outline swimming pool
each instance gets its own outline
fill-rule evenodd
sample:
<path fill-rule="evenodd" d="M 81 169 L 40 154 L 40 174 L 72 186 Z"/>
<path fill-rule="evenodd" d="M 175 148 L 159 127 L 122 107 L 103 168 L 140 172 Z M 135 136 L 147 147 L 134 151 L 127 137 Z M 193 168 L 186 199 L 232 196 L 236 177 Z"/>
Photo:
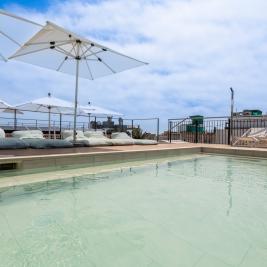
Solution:
<path fill-rule="evenodd" d="M 103 267 L 158 266 L 193 266 L 200 267 L 243 266 L 266 267 L 267 256 L 267 159 L 214 155 L 193 155 L 185 159 L 174 159 L 167 162 L 152 162 L 143 166 L 130 167 L 96 174 L 85 174 L 69 179 L 43 182 L 15 187 L 1 189 L 0 200 L 0 266 L 99 266 Z"/>

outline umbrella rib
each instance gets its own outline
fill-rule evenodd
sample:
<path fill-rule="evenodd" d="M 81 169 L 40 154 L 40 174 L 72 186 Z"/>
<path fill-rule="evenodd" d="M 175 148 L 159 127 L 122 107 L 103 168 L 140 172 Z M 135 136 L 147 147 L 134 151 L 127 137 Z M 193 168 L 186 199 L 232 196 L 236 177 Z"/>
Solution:
<path fill-rule="evenodd" d="M 115 71 L 104 61 L 102 60 L 104 59 L 98 58 L 98 62 L 99 61 L 105 65 L 110 71 L 113 71 L 111 72 L 115 74 L 117 72 Z"/>
<path fill-rule="evenodd" d="M 16 58 L 22 56 L 29 55 L 27 54 L 32 54 L 38 52 L 39 52 L 50 49 L 50 47 L 44 47 L 46 48 L 42 48 L 32 51 L 31 51 L 17 55 L 16 54 L 8 58 L 11 59 Z M 65 44 L 61 44 L 59 45 L 55 45 L 55 48 L 59 48 L 60 45 L 64 45 Z M 65 49 L 60 48 L 63 50 Z M 74 56 L 72 55 L 71 55 L 72 57 Z M 58 50 L 57 52 L 59 52 Z"/>
<path fill-rule="evenodd" d="M 17 55 L 16 54 L 8 58 L 11 59 L 16 58 L 22 56 L 28 55 L 29 54 L 33 54 L 34 53 L 43 51 L 49 49 L 49 46 L 48 48 L 46 47 L 47 48 L 42 48 L 37 50 L 31 51 Z"/>
<path fill-rule="evenodd" d="M 57 67 L 57 71 L 59 71 L 65 62 L 68 58 L 66 56 L 60 64 L 58 68 Z M 70 53 L 71 55 L 72 50 L 73 52 L 74 47 L 73 45 L 72 49 L 67 53 Z"/>
<path fill-rule="evenodd" d="M 91 70 L 86 58 L 85 59 L 86 65 L 87 67 L 92 80 L 94 80 Z M 81 45 L 81 49 L 83 53 L 83 49 Z"/>
<path fill-rule="evenodd" d="M 54 41 L 56 45 L 62 45 L 67 44 L 73 42 L 70 40 L 61 40 L 59 41 Z M 35 45 L 50 44 L 50 42 L 38 42 L 34 43 L 26 43 L 25 46 Z"/>
<path fill-rule="evenodd" d="M 100 53 L 103 53 L 105 51 L 99 51 L 92 53 L 88 55 L 85 55 L 86 58 L 92 56 L 94 56 Z"/>
<path fill-rule="evenodd" d="M 3 61 L 7 62 L 7 60 L 1 53 L 0 55 L 0 59 L 1 57 Z"/>
<path fill-rule="evenodd" d="M 0 31 L 1 34 L 11 41 L 19 46 L 21 46 L 21 44 L 16 41 L 8 35 L 6 34 L 2 31 Z"/>
<path fill-rule="evenodd" d="M 88 48 L 86 45 L 84 45 L 86 48 L 85 52 L 84 50 L 83 52 L 81 56 L 81 57 L 85 56 L 86 57 L 85 53 L 86 54 L 89 50 L 90 52 L 90 50 L 92 47 L 92 46 L 91 44 Z"/>
<path fill-rule="evenodd" d="M 64 49 L 60 47 L 56 47 L 55 50 L 60 53 L 64 54 L 73 58 L 75 58 L 75 56 L 71 54 L 72 50 L 69 52 Z"/>

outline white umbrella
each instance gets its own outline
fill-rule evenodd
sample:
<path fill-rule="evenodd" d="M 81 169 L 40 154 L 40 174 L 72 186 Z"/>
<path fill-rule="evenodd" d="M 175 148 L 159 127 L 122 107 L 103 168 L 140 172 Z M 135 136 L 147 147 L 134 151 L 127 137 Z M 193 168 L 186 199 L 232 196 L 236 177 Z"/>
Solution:
<path fill-rule="evenodd" d="M 0 100 L 0 112 L 9 113 L 14 113 L 14 129 L 16 129 L 17 123 L 17 114 L 23 114 L 23 112 L 17 110 L 16 107 L 14 107 L 5 102 L 6 101 Z"/>
<path fill-rule="evenodd" d="M 94 115 L 112 116 L 123 116 L 123 114 L 112 110 L 107 109 L 97 106 L 91 105 L 87 105 L 89 106 L 79 106 L 79 109 L 83 112 L 87 114 Z"/>
<path fill-rule="evenodd" d="M 0 9 L 0 60 L 7 61 L 7 57 L 13 53 L 34 34 L 39 31 L 42 25 L 15 15 Z"/>
<path fill-rule="evenodd" d="M 12 108 L 12 106 L 5 102 L 6 101 L 0 100 L 0 109 L 4 111 L 6 109 Z"/>
<path fill-rule="evenodd" d="M 89 106 L 79 106 L 79 108 L 80 112 L 88 114 L 89 118 L 89 128 L 90 126 L 90 120 L 91 116 L 101 115 L 106 116 L 111 116 L 109 117 L 116 116 L 122 116 L 124 115 L 115 111 L 110 110 L 100 107 L 92 105 L 87 105 Z"/>
<path fill-rule="evenodd" d="M 66 114 L 73 114 L 74 108 L 73 103 L 54 97 L 53 98 L 49 92 L 47 97 L 45 97 L 36 99 L 22 104 L 16 105 L 16 108 L 24 111 L 43 112 L 48 112 L 48 125 L 49 137 L 50 139 L 51 123 L 51 113 Z"/>
<path fill-rule="evenodd" d="M 76 75 L 76 77 L 74 111 L 74 122 L 73 139 L 76 140 L 76 122 L 78 102 L 78 80 L 79 76 L 93 80 L 93 79 L 119 72 L 146 64 L 146 63 L 137 60 L 124 55 L 84 38 L 65 29 L 51 22 L 47 22 L 47 24 L 18 50 L 10 59 L 15 59 L 66 73 Z"/>

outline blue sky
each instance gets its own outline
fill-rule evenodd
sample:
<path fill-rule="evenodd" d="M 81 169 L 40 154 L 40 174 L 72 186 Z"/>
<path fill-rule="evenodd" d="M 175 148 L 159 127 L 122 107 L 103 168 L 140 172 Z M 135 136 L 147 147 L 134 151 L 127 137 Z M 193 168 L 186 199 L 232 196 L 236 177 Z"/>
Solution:
<path fill-rule="evenodd" d="M 208 116 L 225 115 L 229 113 L 230 98 L 229 87 L 233 87 L 236 92 L 236 109 L 260 108 L 267 113 L 267 19 L 266 14 L 267 0 L 175 0 L 140 0 L 84 1 L 80 0 L 54 1 L 12 1 L 2 0 L 0 6 L 11 12 L 21 15 L 43 24 L 49 19 L 92 40 L 96 41 L 130 56 L 149 62 L 148 66 L 99 79 L 92 81 L 81 79 L 79 103 L 84 104 L 90 101 L 94 104 L 122 112 L 128 117 L 160 117 L 163 125 L 168 118 L 187 116 L 197 114 Z M 10 103 L 15 104 L 46 95 L 49 90 L 56 96 L 69 100 L 73 99 L 74 78 L 70 76 L 13 61 L 6 64 L 0 62 L 1 98 Z"/>
<path fill-rule="evenodd" d="M 0 4 L 1 8 L 3 8 L 14 5 L 21 6 L 25 8 L 28 8 L 40 10 L 45 10 L 48 6 L 49 1 L 50 3 L 53 1 L 41 0 L 21 0 L 15 1 L 5 0 L 1 0 Z"/>

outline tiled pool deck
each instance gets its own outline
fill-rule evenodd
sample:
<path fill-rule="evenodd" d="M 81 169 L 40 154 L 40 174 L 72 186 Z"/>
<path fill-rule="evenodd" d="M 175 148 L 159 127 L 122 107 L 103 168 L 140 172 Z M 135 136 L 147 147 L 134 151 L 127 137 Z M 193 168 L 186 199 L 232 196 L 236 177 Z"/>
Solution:
<path fill-rule="evenodd" d="M 129 166 L 129 161 L 132 167 L 141 164 L 146 164 L 155 159 L 163 161 L 171 157 L 187 157 L 193 154 L 209 153 L 237 155 L 241 156 L 260 157 L 267 158 L 267 149 L 232 147 L 225 145 L 191 144 L 192 143 L 175 143 L 169 144 L 163 144 L 144 146 L 137 145 L 129 146 L 116 146 L 106 147 L 84 148 L 60 149 L 44 149 L 40 150 L 36 149 L 0 151 L 0 164 L 15 164 L 17 169 L 14 171 L 0 171 L 0 188 L 10 187 L 28 183 L 47 181 L 54 179 L 64 179 L 87 173 L 93 173 L 121 168 Z M 54 171 L 51 177 L 51 171 Z"/>

